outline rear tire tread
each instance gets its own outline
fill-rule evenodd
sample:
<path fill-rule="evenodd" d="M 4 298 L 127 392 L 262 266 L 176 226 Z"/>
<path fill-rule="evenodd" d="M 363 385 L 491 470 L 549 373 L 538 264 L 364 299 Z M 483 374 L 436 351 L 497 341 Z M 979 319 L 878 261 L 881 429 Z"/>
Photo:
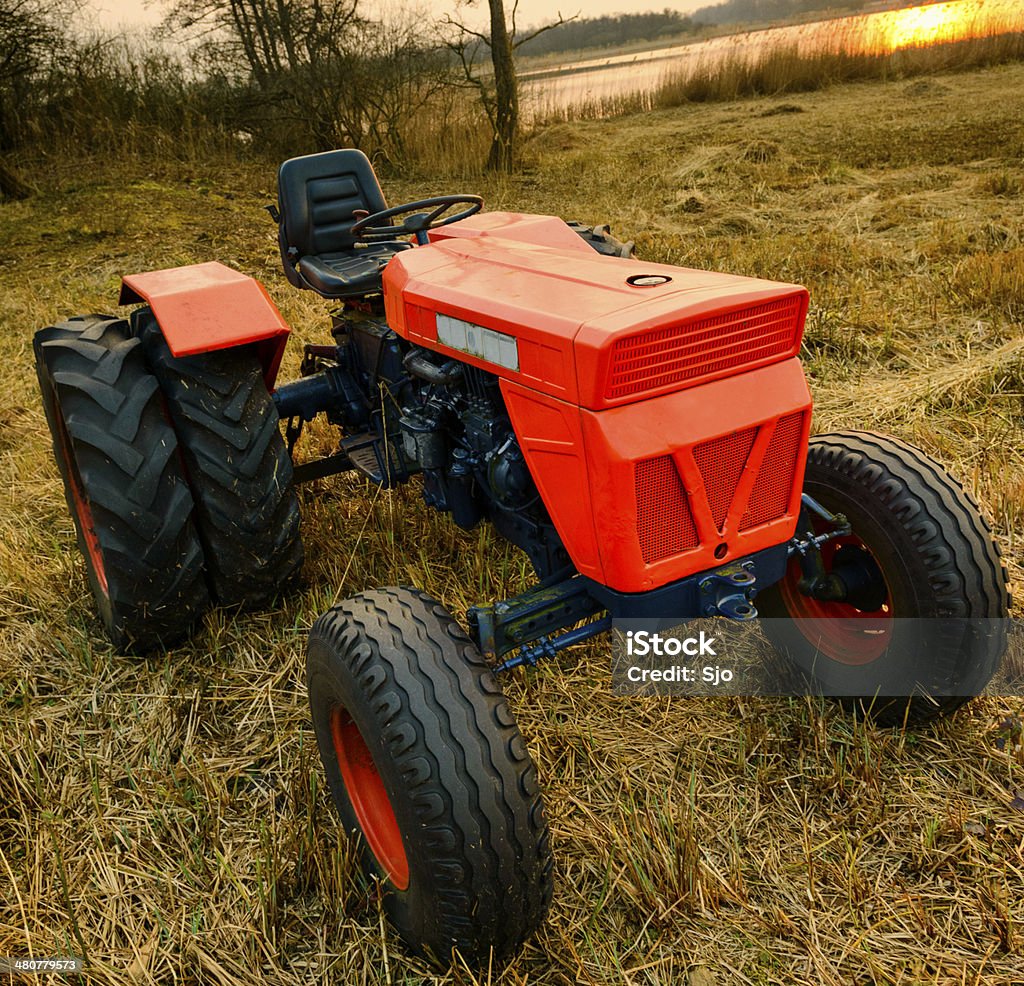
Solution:
<path fill-rule="evenodd" d="M 203 555 L 192 519 L 192 498 L 179 464 L 175 435 L 164 417 L 156 383 L 147 370 L 138 341 L 130 336 L 127 321 L 107 316 L 80 316 L 39 331 L 34 338 L 37 372 L 57 459 L 94 594 L 109 635 L 117 646 L 144 651 L 167 645 L 183 637 L 210 601 L 203 574 Z M 76 511 L 61 436 L 61 419 L 92 516 L 108 587 L 104 594 L 92 565 Z"/>
<path fill-rule="evenodd" d="M 174 357 L 152 312 L 145 307 L 133 314 L 133 329 L 160 384 L 181 448 L 195 502 L 199 531 L 207 559 L 207 574 L 213 596 L 222 606 L 263 607 L 297 578 L 303 559 L 298 502 L 292 483 L 293 466 L 280 433 L 278 414 L 265 385 L 259 361 L 250 347 L 239 347 L 183 357 Z"/>

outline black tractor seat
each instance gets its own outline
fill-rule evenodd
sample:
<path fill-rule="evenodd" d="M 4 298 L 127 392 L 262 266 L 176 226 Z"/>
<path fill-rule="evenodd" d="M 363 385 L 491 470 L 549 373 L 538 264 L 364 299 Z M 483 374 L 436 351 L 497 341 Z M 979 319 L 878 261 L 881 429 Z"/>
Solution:
<path fill-rule="evenodd" d="M 381 288 L 381 276 L 384 268 L 395 252 L 413 247 L 411 243 L 394 241 L 369 245 L 347 252 L 299 258 L 296 268 L 307 286 L 326 298 L 342 298 L 360 296 L 379 292 Z"/>
<path fill-rule="evenodd" d="M 369 159 L 358 149 L 341 149 L 289 159 L 280 166 L 278 180 L 279 243 L 286 277 L 294 286 L 313 290 L 328 299 L 358 298 L 381 292 L 381 273 L 394 253 L 413 247 L 409 241 L 399 240 L 360 245 L 350 232 L 351 227 L 360 217 L 385 210 L 387 205 Z"/>

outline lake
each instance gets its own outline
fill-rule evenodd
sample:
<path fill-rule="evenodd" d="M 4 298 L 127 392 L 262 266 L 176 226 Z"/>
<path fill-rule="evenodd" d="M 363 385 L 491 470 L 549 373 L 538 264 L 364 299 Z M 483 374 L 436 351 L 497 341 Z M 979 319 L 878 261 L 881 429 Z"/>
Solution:
<path fill-rule="evenodd" d="M 651 50 L 603 56 L 520 72 L 524 112 L 527 116 L 601 102 L 616 97 L 655 91 L 668 79 L 736 60 L 755 60 L 773 47 L 809 54 L 838 49 L 850 53 L 884 54 L 906 48 L 995 35 L 1024 29 L 1024 14 L 1020 0 L 950 0 L 897 10 L 879 11 L 826 20 L 747 32 Z"/>

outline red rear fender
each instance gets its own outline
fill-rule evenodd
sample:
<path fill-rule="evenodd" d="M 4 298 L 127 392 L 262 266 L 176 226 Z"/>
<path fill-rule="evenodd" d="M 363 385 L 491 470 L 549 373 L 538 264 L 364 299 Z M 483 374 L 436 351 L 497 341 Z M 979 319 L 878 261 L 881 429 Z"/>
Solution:
<path fill-rule="evenodd" d="M 144 302 L 149 304 L 171 351 L 176 357 L 253 344 L 260 358 L 267 388 L 272 390 L 290 329 L 263 286 L 256 280 L 217 262 L 199 264 L 129 275 L 123 278 L 119 301 L 121 305 Z"/>

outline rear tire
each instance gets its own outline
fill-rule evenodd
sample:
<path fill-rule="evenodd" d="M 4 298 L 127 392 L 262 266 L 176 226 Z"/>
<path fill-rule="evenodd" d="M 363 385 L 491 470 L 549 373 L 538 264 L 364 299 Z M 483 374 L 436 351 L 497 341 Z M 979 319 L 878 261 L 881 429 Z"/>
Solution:
<path fill-rule="evenodd" d="M 983 689 L 997 669 L 1005 647 L 1009 597 L 1006 572 L 990 530 L 973 499 L 939 464 L 917 449 L 895 439 L 864 432 L 843 432 L 811 438 L 803 490 L 831 512 L 844 514 L 852 524 L 852 534 L 822 546 L 826 572 L 852 563 L 861 577 L 860 603 L 819 601 L 803 593 L 798 585 L 802 573 L 797 559 L 791 559 L 785 579 L 756 596 L 765 631 L 776 648 L 833 694 L 860 696 L 841 700 L 846 707 L 868 714 L 882 725 L 922 724 L 951 713 Z M 872 699 L 880 681 L 894 677 L 934 685 L 935 693 Z"/>
<path fill-rule="evenodd" d="M 551 858 L 536 772 L 508 705 L 487 663 L 454 619 L 434 599 L 412 588 L 395 588 L 363 593 L 339 604 L 318 619 L 308 639 L 307 678 L 313 722 L 331 793 L 345 829 L 359 836 L 364 872 L 381 882 L 385 908 L 398 933 L 413 950 L 447 966 L 456 948 L 466 962 L 479 966 L 503 959 L 540 925 L 551 898 Z"/>
<path fill-rule="evenodd" d="M 612 235 L 608 224 L 590 227 L 578 222 L 571 221 L 566 224 L 583 239 L 590 247 L 603 256 L 610 256 L 630 259 L 636 255 L 634 241 L 621 241 Z"/>
<path fill-rule="evenodd" d="M 206 557 L 207 575 L 214 598 L 221 606 L 263 607 L 298 576 L 303 558 L 297 497 L 292 482 L 293 466 L 281 436 L 277 411 L 264 383 L 260 361 L 249 346 L 174 358 L 150 309 L 144 307 L 132 314 L 133 333 L 140 338 L 150 367 L 158 379 L 181 447 L 196 506 L 196 518 Z"/>
<path fill-rule="evenodd" d="M 183 638 L 210 601 L 203 573 L 203 554 L 192 519 L 193 500 L 181 466 L 174 432 L 164 417 L 157 381 L 147 370 L 138 340 L 131 337 L 125 320 L 102 316 L 77 317 L 35 333 L 34 344 L 37 374 L 56 459 L 86 566 L 89 584 L 108 635 L 117 647 L 144 652 Z"/>

